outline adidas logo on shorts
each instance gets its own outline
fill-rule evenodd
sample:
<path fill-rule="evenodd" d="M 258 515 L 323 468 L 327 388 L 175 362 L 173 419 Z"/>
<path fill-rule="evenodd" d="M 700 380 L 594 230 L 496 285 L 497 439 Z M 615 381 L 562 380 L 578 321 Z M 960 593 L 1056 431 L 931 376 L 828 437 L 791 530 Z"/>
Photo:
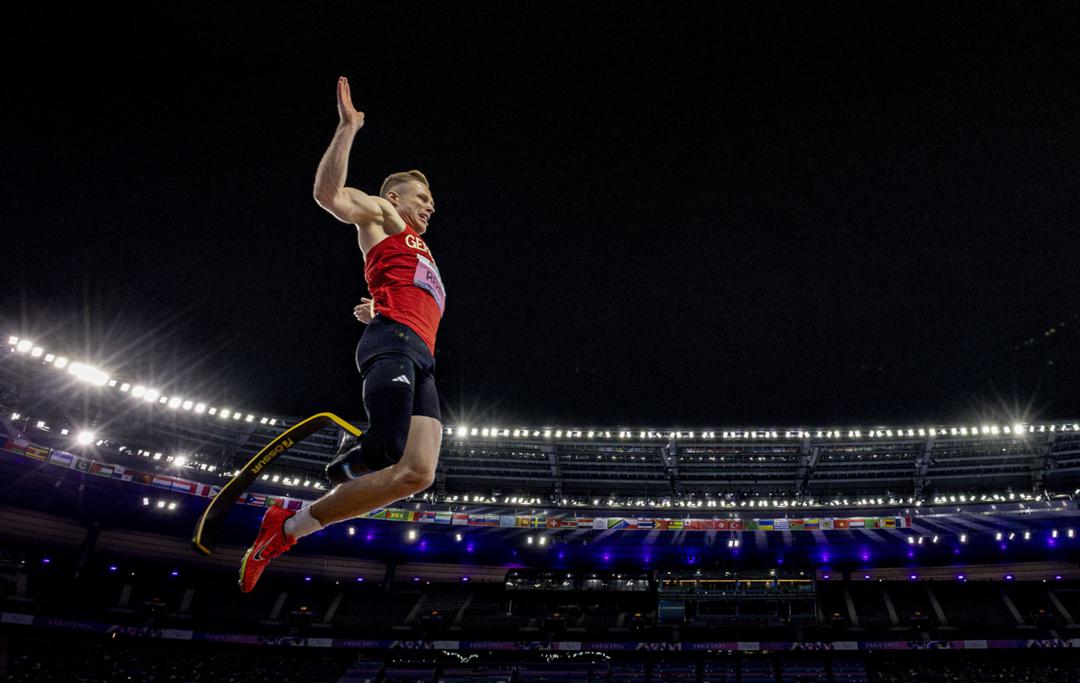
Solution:
<path fill-rule="evenodd" d="M 391 380 L 394 382 L 401 382 L 412 385 L 411 384 L 411 383 L 405 375 L 401 375 Z"/>

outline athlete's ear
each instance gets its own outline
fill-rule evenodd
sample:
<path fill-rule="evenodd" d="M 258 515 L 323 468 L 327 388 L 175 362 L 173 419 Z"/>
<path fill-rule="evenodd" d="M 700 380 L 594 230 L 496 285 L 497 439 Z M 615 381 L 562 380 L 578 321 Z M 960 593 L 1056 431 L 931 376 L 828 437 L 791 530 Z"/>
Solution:
<path fill-rule="evenodd" d="M 386 193 L 386 198 L 392 205 L 397 206 L 400 199 L 399 195 L 395 191 L 391 191 Z"/>

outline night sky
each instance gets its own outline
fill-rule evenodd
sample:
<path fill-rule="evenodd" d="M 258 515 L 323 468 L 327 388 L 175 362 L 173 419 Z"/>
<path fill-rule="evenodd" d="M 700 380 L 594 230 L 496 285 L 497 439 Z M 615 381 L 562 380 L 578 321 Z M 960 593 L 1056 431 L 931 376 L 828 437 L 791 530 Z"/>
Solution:
<path fill-rule="evenodd" d="M 429 176 L 438 211 L 426 236 L 449 293 L 436 362 L 446 421 L 471 424 L 678 427 L 896 424 L 1080 416 L 1080 207 L 1080 3 L 751 2 L 742 3 L 546 2 L 150 3 L 42 8 L 5 26 L 0 201 L 3 261 L 1 329 L 179 395 L 288 416 L 331 410 L 353 419 L 362 414 L 353 351 L 362 329 L 350 312 L 366 292 L 354 229 L 331 218 L 311 198 L 315 168 L 336 127 L 335 81 L 344 74 L 367 121 L 353 147 L 348 184 L 374 194 L 393 171 L 417 168 Z"/>

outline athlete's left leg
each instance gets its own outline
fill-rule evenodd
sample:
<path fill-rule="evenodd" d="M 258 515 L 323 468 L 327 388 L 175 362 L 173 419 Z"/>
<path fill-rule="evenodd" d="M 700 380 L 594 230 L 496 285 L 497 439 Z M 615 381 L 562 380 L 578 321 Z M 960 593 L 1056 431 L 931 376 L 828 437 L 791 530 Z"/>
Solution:
<path fill-rule="evenodd" d="M 442 425 L 439 420 L 427 416 L 413 415 L 411 421 L 405 451 L 400 461 L 390 466 L 344 483 L 311 505 L 311 515 L 324 526 L 352 518 L 427 489 L 434 481 L 441 445 Z"/>

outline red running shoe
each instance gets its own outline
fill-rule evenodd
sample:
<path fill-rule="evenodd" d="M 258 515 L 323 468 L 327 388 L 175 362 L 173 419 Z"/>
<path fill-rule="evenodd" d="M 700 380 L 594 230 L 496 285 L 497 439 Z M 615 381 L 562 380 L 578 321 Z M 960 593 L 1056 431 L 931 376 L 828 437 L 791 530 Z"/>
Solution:
<path fill-rule="evenodd" d="M 296 539 L 286 536 L 283 523 L 294 515 L 296 511 L 290 511 L 278 506 L 272 506 L 267 511 L 262 520 L 258 534 L 252 546 L 248 549 L 243 558 L 240 571 L 239 585 L 241 590 L 246 593 L 251 592 L 270 560 L 284 553 L 296 543 Z"/>

